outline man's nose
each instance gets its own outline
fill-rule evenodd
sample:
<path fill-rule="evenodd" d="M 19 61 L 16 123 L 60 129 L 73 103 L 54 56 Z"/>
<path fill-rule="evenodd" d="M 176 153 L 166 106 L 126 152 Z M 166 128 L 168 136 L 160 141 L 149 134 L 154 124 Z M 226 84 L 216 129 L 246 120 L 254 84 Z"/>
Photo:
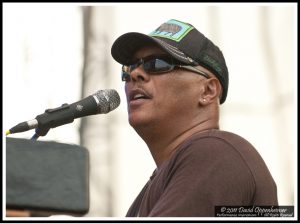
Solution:
<path fill-rule="evenodd" d="M 134 82 L 142 81 L 146 82 L 149 81 L 150 77 L 150 75 L 144 70 L 142 65 L 139 66 L 132 71 L 131 70 L 130 77 L 131 75 L 131 80 Z"/>

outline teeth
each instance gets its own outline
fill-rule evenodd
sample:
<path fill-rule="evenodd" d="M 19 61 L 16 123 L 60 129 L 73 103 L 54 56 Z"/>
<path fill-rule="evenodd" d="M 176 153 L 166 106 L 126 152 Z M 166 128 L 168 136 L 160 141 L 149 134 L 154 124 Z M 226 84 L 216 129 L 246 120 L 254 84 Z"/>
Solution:
<path fill-rule="evenodd" d="M 133 99 L 144 98 L 144 95 L 140 94 L 135 94 L 137 95 L 134 95 Z"/>

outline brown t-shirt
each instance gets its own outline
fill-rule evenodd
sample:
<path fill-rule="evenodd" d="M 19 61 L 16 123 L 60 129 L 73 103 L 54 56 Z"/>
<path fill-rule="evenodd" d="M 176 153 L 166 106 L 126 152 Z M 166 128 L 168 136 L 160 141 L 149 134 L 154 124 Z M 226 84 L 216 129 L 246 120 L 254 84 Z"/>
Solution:
<path fill-rule="evenodd" d="M 133 203 L 126 216 L 133 217 L 215 217 L 215 206 L 235 206 L 270 205 L 278 205 L 276 185 L 266 165 L 261 157 L 256 150 L 251 144 L 241 137 L 232 133 L 216 130 L 211 130 L 203 132 L 197 133 L 178 146 L 176 150 L 169 159 L 159 166 Z"/>

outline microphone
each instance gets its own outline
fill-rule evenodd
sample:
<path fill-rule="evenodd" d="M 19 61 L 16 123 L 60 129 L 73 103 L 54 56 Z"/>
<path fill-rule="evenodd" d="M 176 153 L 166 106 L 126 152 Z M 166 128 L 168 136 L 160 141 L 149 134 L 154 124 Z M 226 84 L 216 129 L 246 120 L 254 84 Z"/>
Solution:
<path fill-rule="evenodd" d="M 20 123 L 9 130 L 6 135 L 14 133 L 23 132 L 34 128 L 43 129 L 47 132 L 50 128 L 54 128 L 65 124 L 72 123 L 76 118 L 80 118 L 86 116 L 98 114 L 105 114 L 113 110 L 118 107 L 120 103 L 120 99 L 119 95 L 116 90 L 112 89 L 108 89 L 104 90 L 99 90 L 94 94 L 87 97 L 79 101 L 72 104 L 63 104 L 62 106 L 52 109 L 46 109 L 44 114 L 38 115 L 35 119 Z"/>

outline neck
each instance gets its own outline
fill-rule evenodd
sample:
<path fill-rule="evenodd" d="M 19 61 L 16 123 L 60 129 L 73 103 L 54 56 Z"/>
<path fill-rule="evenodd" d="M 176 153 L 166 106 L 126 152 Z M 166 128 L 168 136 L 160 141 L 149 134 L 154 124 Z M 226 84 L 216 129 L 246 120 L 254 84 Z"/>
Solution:
<path fill-rule="evenodd" d="M 165 161 L 169 159 L 178 146 L 182 143 L 188 138 L 198 132 L 205 131 L 211 129 L 219 129 L 218 120 L 214 117 L 204 119 L 196 121 L 198 122 L 193 122 L 186 126 L 186 120 L 180 123 L 176 119 L 176 123 L 172 122 L 168 124 L 164 123 L 159 123 L 161 124 L 151 126 L 147 125 L 147 127 L 136 129 L 137 132 L 146 143 L 153 157 L 155 162 L 158 167 Z"/>

